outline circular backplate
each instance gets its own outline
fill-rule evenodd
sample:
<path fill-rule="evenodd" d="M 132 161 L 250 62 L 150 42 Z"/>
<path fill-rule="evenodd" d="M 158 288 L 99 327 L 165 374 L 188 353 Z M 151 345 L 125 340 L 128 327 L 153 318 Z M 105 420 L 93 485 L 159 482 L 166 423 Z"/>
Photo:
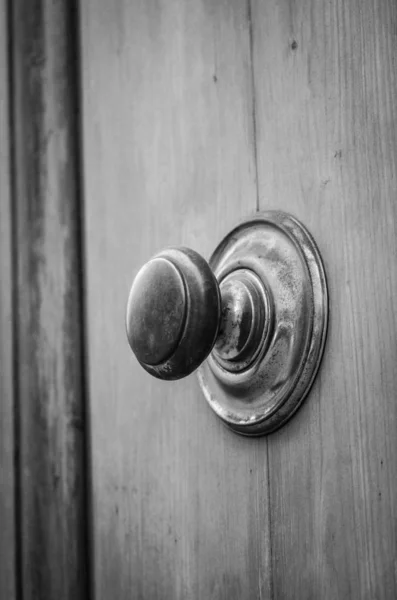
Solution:
<path fill-rule="evenodd" d="M 283 425 L 296 411 L 311 387 L 320 363 L 325 343 L 328 314 L 328 296 L 324 269 L 319 252 L 311 236 L 299 221 L 285 213 L 277 211 L 256 214 L 238 226 L 225 237 L 211 257 L 210 265 L 220 284 L 229 274 L 240 269 L 252 271 L 259 281 L 270 312 L 265 322 L 261 345 L 255 359 L 245 369 L 236 371 L 228 370 L 213 352 L 198 370 L 199 381 L 207 401 L 218 416 L 233 430 L 244 435 L 261 435 L 269 433 Z"/>

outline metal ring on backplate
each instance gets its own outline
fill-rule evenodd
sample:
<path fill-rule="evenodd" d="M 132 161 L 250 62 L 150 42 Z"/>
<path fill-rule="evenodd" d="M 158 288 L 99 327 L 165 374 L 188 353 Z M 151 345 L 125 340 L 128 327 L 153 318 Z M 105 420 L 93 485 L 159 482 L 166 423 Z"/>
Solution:
<path fill-rule="evenodd" d="M 259 342 L 257 350 L 241 368 L 230 367 L 215 348 L 208 359 L 199 367 L 198 374 L 201 387 L 209 404 L 214 411 L 230 428 L 239 433 L 251 436 L 267 434 L 282 426 L 295 412 L 309 391 L 317 372 L 322 357 L 326 336 L 328 313 L 328 295 L 324 269 L 319 252 L 313 239 L 304 226 L 292 216 L 277 210 L 258 214 L 239 225 L 224 238 L 211 257 L 209 263 L 222 289 L 237 271 L 243 274 L 248 283 L 256 284 L 265 316 L 258 319 L 256 335 Z"/>

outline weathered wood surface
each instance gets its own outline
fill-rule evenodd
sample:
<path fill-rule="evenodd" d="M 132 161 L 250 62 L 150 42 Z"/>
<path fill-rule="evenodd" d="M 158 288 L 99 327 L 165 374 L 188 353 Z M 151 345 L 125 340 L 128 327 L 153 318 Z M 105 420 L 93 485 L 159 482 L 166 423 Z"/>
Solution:
<path fill-rule="evenodd" d="M 86 210 L 87 302 L 91 403 L 95 589 L 98 598 L 191 598 L 360 599 L 394 599 L 397 595 L 396 573 L 397 421 L 396 319 L 393 302 L 397 289 L 396 194 L 397 143 L 396 132 L 396 7 L 393 1 L 257 0 L 243 7 L 239 2 L 92 2 L 82 5 L 84 158 Z M 226 431 L 205 406 L 194 377 L 171 385 L 152 379 L 137 366 L 126 345 L 123 320 L 128 287 L 135 270 L 162 246 L 184 243 L 208 255 L 235 221 L 255 209 L 258 191 L 259 208 L 279 208 L 292 212 L 310 228 L 323 254 L 330 287 L 331 315 L 328 341 L 321 372 L 305 405 L 284 429 L 265 440 L 244 440 Z"/>
<path fill-rule="evenodd" d="M 161 382 L 150 377 L 135 361 L 126 342 L 124 321 L 127 296 L 134 272 L 154 253 L 165 246 L 185 244 L 208 256 L 220 239 L 236 221 L 256 208 L 256 181 L 249 13 L 241 2 L 123 1 L 115 3 L 93 0 L 82 4 L 81 34 L 83 50 L 82 61 L 85 203 L 85 234 L 87 265 L 87 299 L 94 536 L 94 574 L 96 598 L 187 599 L 192 598 L 238 600 L 269 596 L 269 551 L 267 493 L 267 441 L 242 439 L 224 428 L 205 403 L 195 376 L 178 382 Z"/>
<path fill-rule="evenodd" d="M 8 20 L 7 1 L 1 0 L 0 5 L 0 531 L 0 599 L 16 600 L 16 578 L 15 567 L 16 563 L 15 498 L 14 456 L 15 452 L 14 433 L 14 397 L 13 356 L 14 349 L 13 328 L 13 279 L 12 232 L 11 175 L 10 144 L 9 69 L 8 60 Z"/>
<path fill-rule="evenodd" d="M 272 559 L 274 598 L 283 600 L 390 599 L 397 598 L 397 385 L 396 350 L 397 328 L 395 301 L 397 294 L 397 72 L 397 5 L 393 0 L 269 1 L 254 0 L 252 11 L 260 208 L 276 207 L 293 212 L 309 227 L 319 244 L 326 266 L 330 291 L 330 328 L 322 370 L 305 405 L 287 427 L 269 438 Z"/>
<path fill-rule="evenodd" d="M 18 327 L 17 340 L 19 439 L 19 463 L 21 555 L 20 573 L 22 598 L 43 600 L 87 598 L 87 562 L 85 506 L 82 340 L 82 313 L 80 280 L 78 174 L 76 37 L 76 26 L 71 5 L 63 0 L 39 0 L 29 3 L 17 0 L 12 5 L 12 34 L 15 171 L 16 258 Z"/>

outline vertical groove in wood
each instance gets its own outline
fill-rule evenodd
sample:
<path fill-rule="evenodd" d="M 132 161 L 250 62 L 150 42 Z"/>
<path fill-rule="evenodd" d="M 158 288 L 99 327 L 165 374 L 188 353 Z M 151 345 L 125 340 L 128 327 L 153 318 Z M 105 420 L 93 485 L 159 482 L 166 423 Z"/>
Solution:
<path fill-rule="evenodd" d="M 86 595 L 86 600 L 91 600 L 95 599 L 94 565 L 93 522 L 93 487 L 92 483 L 91 430 L 91 425 L 89 417 L 89 400 L 90 396 L 87 352 L 88 340 L 86 289 L 86 265 L 84 177 L 83 122 L 82 105 L 83 99 L 82 76 L 82 48 L 81 3 L 77 0 L 73 0 L 70 5 L 71 17 L 70 33 L 71 45 L 71 59 L 73 66 L 73 78 L 75 82 L 74 97 L 76 115 L 74 145 L 76 158 L 75 163 L 78 205 L 76 219 L 77 249 L 79 266 L 77 281 L 80 292 L 80 326 L 81 370 L 82 414 L 84 425 L 83 459 L 84 481 L 83 485 L 85 534 L 85 559 L 86 577 L 85 581 Z"/>
<path fill-rule="evenodd" d="M 250 32 L 250 64 L 251 70 L 252 104 L 253 136 L 255 159 L 256 193 L 256 210 L 260 212 L 261 208 L 259 177 L 259 161 L 260 151 L 258 147 L 258 121 L 257 98 L 256 82 L 255 45 L 255 36 L 256 28 L 253 22 L 254 0 L 248 0 L 248 17 Z M 266 523 L 268 542 L 269 546 L 268 551 L 268 571 L 269 569 L 268 580 L 267 593 L 269 600 L 274 600 L 274 560 L 272 532 L 272 508 L 270 458 L 270 447 L 269 438 L 266 438 L 266 460 L 267 482 L 267 496 L 266 500 L 267 508 Z M 254 12 L 254 19 L 257 12 Z M 258 523 L 259 528 L 261 523 Z"/>
<path fill-rule="evenodd" d="M 64 0 L 38 0 L 28 3 L 16 0 L 12 8 L 14 129 L 13 134 L 14 149 L 15 241 L 17 275 L 17 360 L 19 432 L 19 466 L 22 595 L 24 599 L 87 599 L 87 537 L 86 533 L 84 447 L 85 439 L 81 269 L 79 217 L 77 82 L 75 17 L 72 5 Z"/>
<path fill-rule="evenodd" d="M 15 449 L 14 428 L 13 357 L 14 348 L 13 325 L 14 312 L 12 300 L 13 288 L 11 183 L 9 85 L 10 78 L 9 65 L 9 49 L 8 10 L 7 0 L 0 0 L 0 277 L 1 281 L 0 290 L 0 530 L 0 599 L 16 600 L 16 542 L 15 521 L 16 517 L 15 500 L 15 482 L 14 461 Z"/>
<path fill-rule="evenodd" d="M 257 136 L 257 126 L 256 103 L 255 82 L 254 59 L 254 32 L 252 20 L 252 0 L 247 0 L 247 16 L 249 32 L 249 55 L 250 67 L 251 91 L 250 95 L 252 100 L 252 127 L 253 147 L 255 170 L 256 200 L 256 211 L 259 211 L 259 192 L 258 169 L 258 159 Z"/>
<path fill-rule="evenodd" d="M 256 102 L 257 100 L 255 78 L 255 66 L 254 62 L 255 58 L 254 47 L 254 28 L 252 12 L 253 8 L 253 0 L 247 0 L 247 16 L 249 28 L 250 61 L 251 83 L 252 111 L 253 150 L 254 154 L 255 170 L 256 198 L 256 211 L 260 211 L 259 178 L 258 155 L 258 140 L 257 117 L 257 107 Z M 272 531 L 271 493 L 271 479 L 270 475 L 269 444 L 268 438 L 266 438 L 266 446 L 265 450 L 266 454 L 267 488 L 267 496 L 266 501 L 268 509 L 266 519 L 267 538 L 269 546 L 267 552 L 267 558 L 269 562 L 269 573 L 267 577 L 267 586 L 266 591 L 269 596 L 269 600 L 273 600 L 274 596 L 273 573 L 272 565 L 273 561 Z"/>

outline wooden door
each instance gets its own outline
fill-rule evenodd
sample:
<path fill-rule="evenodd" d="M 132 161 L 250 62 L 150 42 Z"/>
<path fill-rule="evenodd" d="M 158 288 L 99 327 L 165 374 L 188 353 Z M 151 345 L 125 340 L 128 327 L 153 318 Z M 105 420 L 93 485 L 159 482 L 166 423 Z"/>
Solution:
<path fill-rule="evenodd" d="M 149 599 L 392 599 L 397 597 L 397 392 L 395 296 L 397 292 L 396 256 L 397 119 L 397 9 L 393 0 L 228 0 L 86 0 L 80 10 L 86 306 L 89 390 L 93 586 L 96 600 L 140 598 Z M 324 259 L 330 291 L 330 327 L 322 367 L 308 398 L 293 419 L 282 430 L 262 439 L 245 439 L 226 429 L 206 405 L 195 376 L 171 384 L 156 380 L 143 371 L 129 350 L 124 329 L 125 306 L 133 272 L 163 246 L 184 244 L 208 256 L 239 218 L 269 208 L 283 209 L 297 216 L 314 235 Z"/>

